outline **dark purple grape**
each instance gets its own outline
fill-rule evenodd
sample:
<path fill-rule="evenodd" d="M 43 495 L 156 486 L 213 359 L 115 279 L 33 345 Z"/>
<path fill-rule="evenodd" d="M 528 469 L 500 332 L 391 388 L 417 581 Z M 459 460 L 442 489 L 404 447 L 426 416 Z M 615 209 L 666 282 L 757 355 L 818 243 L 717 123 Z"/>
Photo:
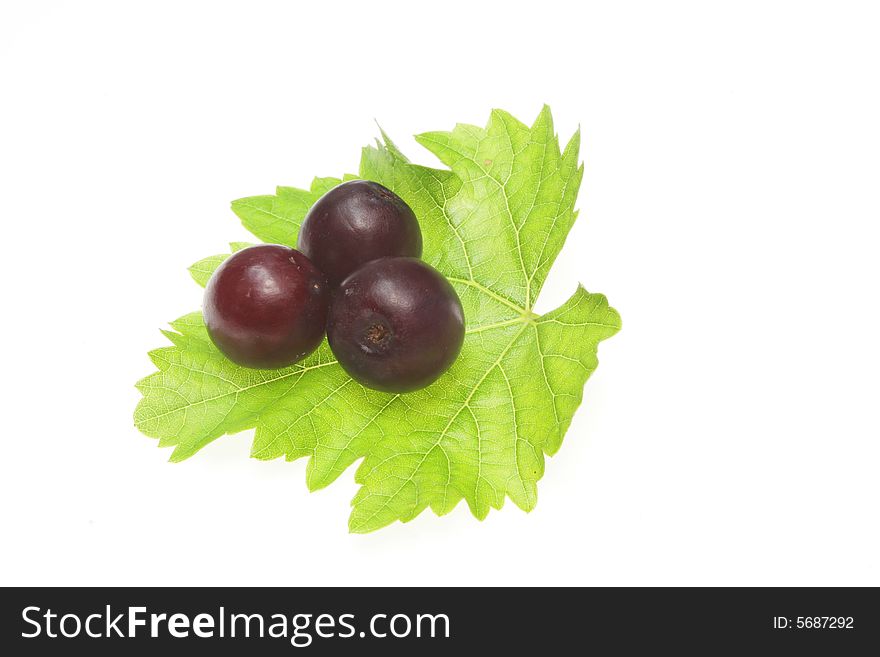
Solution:
<path fill-rule="evenodd" d="M 297 248 L 310 258 L 327 277 L 331 285 L 336 286 L 348 275 L 365 263 L 382 257 L 399 256 L 421 257 L 422 237 L 417 219 L 411 208 L 397 195 L 378 183 L 362 180 L 344 182 L 324 194 L 313 206 L 305 217 L 299 233 Z"/>
<path fill-rule="evenodd" d="M 330 346 L 339 362 L 349 375 L 367 387 L 389 392 L 409 392 L 429 385 L 448 369 L 459 354 L 464 339 L 464 318 L 461 303 L 453 287 L 437 270 L 415 258 L 397 257 L 380 259 L 369 262 L 345 279 L 333 295 L 328 320 L 328 338 Z"/>
<path fill-rule="evenodd" d="M 244 249 L 232 255 L 214 272 L 205 290 L 203 313 L 208 332 L 215 345 L 231 360 L 241 365 L 256 368 L 277 368 L 296 363 L 316 349 L 323 337 L 329 300 L 329 287 L 324 276 L 307 257 L 298 251 L 282 245 L 259 245 Z"/>

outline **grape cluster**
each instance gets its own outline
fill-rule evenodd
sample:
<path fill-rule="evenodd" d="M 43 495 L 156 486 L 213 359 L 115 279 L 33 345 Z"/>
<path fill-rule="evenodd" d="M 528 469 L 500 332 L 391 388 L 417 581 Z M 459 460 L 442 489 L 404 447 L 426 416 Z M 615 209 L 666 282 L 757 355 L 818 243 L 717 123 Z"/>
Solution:
<path fill-rule="evenodd" d="M 252 368 L 280 368 L 298 362 L 316 350 L 326 332 L 331 350 L 347 373 L 367 387 L 388 392 L 403 393 L 426 387 L 444 373 L 458 356 L 464 339 L 464 318 L 461 303 L 453 287 L 437 270 L 420 260 L 423 240 L 416 215 L 404 200 L 377 182 L 357 180 L 340 184 L 323 195 L 307 213 L 298 236 L 297 249 L 271 243 L 246 248 L 232 255 L 214 272 L 206 288 L 203 311 L 208 333 L 215 345 L 233 362 Z"/>

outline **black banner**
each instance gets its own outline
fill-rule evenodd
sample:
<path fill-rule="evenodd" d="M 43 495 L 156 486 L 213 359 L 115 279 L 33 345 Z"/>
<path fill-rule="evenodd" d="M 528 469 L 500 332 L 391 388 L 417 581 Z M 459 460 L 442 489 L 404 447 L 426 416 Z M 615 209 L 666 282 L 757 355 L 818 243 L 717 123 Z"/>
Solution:
<path fill-rule="evenodd" d="M 577 654 L 595 649 L 616 654 L 643 654 L 646 648 L 677 654 L 714 654 L 721 649 L 784 654 L 875 654 L 880 646 L 880 600 L 876 589 L 805 588 L 669 589 L 497 589 L 213 588 L 191 589 L 145 588 L 23 588 L 2 590 L 2 645 L 4 654 L 60 654 L 73 648 L 91 655 L 120 655 L 130 648 L 146 647 L 161 650 L 161 655 L 192 655 L 194 650 L 223 654 L 291 654 L 334 655 L 378 652 L 384 655 L 449 655 L 454 650 L 473 648 L 489 649 L 500 654 Z"/>

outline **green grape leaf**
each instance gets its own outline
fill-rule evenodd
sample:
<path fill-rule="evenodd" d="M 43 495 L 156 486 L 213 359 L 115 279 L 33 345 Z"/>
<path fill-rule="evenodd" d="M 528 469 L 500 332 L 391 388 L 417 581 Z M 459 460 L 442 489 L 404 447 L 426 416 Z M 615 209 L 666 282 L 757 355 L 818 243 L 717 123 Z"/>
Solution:
<path fill-rule="evenodd" d="M 181 461 L 222 435 L 255 428 L 251 456 L 262 459 L 307 457 L 306 480 L 310 491 L 329 485 L 357 460 L 363 459 L 354 476 L 361 487 L 353 500 L 349 526 L 352 532 L 370 532 L 398 520 L 408 522 L 428 507 L 442 516 L 464 499 L 479 520 L 509 498 L 526 512 L 535 506 L 545 455 L 555 454 L 582 398 L 584 383 L 597 366 L 597 344 L 620 330 L 620 317 L 601 294 L 590 294 L 580 286 L 562 306 L 539 317 L 531 309 L 577 215 L 574 204 L 584 169 L 578 162 L 578 133 L 561 150 L 546 106 L 531 127 L 495 109 L 485 128 L 459 124 L 452 131 L 419 134 L 416 141 L 436 155 L 448 170 L 412 164 L 387 137 L 362 151 L 359 177 L 380 182 L 403 197 L 419 217 L 424 239 L 424 258 L 448 277 L 461 297 L 467 324 L 465 344 L 457 361 L 437 382 L 420 391 L 397 396 L 366 389 L 344 373 L 326 343 L 295 366 L 271 371 L 242 368 L 228 361 L 210 342 L 199 312 L 177 319 L 164 334 L 172 344 L 149 353 L 158 370 L 137 384 L 144 395 L 135 412 L 135 423 L 144 434 L 158 438 L 160 446 L 173 446 L 172 461 Z M 299 227 L 312 202 L 342 179 L 316 178 L 308 191 L 280 186 L 274 194 L 233 201 L 233 210 L 252 233 L 264 241 L 294 245 Z M 196 282 L 203 285 L 228 254 L 201 260 L 189 269 Z"/>

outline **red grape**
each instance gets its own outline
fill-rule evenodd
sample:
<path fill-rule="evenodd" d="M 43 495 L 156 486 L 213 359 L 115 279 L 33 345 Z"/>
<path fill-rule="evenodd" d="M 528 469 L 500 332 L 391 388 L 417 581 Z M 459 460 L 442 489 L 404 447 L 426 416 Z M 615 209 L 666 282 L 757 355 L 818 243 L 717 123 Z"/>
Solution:
<path fill-rule="evenodd" d="M 205 290 L 203 313 L 209 335 L 216 346 L 231 360 L 243 366 L 258 368 L 276 368 L 294 364 L 315 350 L 323 338 L 329 299 L 329 288 L 325 277 L 308 258 L 298 251 L 285 246 L 268 244 L 250 247 L 233 254 L 214 272 Z"/>

